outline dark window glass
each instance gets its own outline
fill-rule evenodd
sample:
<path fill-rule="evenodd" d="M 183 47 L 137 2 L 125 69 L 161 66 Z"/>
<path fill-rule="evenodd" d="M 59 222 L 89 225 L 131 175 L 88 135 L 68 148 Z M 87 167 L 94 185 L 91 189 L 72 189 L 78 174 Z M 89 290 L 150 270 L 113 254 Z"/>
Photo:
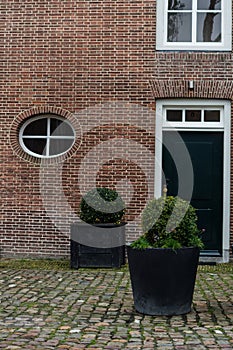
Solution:
<path fill-rule="evenodd" d="M 204 113 L 204 121 L 207 122 L 220 122 L 220 111 L 218 110 L 205 110 Z"/>
<path fill-rule="evenodd" d="M 52 118 L 51 117 L 50 124 L 50 135 L 53 136 L 74 136 L 74 133 L 71 127 L 64 121 Z"/>
<path fill-rule="evenodd" d="M 200 122 L 201 120 L 201 111 L 199 110 L 186 110 L 185 113 L 185 121 L 192 122 Z"/>
<path fill-rule="evenodd" d="M 29 124 L 28 124 L 24 130 L 23 135 L 27 135 L 31 136 L 35 135 L 40 136 L 46 136 L 47 134 L 47 118 L 42 118 L 44 119 L 38 119 L 34 121 L 33 121 Z"/>
<path fill-rule="evenodd" d="M 192 14 L 190 13 L 183 13 L 175 12 L 173 13 L 169 13 L 168 16 L 168 28 L 167 41 L 170 42 L 191 42 L 192 40 Z"/>
<path fill-rule="evenodd" d="M 218 13 L 206 12 L 208 13 L 198 13 L 197 16 L 197 41 L 200 42 L 221 42 L 221 15 L 222 14 Z"/>
<path fill-rule="evenodd" d="M 174 121 L 181 122 L 182 120 L 182 110 L 167 110 L 167 121 L 172 121 L 170 122 Z"/>
<path fill-rule="evenodd" d="M 41 155 L 46 155 L 46 139 L 34 139 L 27 138 L 23 139 L 24 144 L 28 150 L 29 150 L 34 153 Z"/>
<path fill-rule="evenodd" d="M 200 10 L 221 10 L 221 0 L 197 0 L 197 9 Z"/>
<path fill-rule="evenodd" d="M 171 10 L 191 10 L 192 8 L 192 0 L 182 0 L 184 1 L 176 0 L 168 0 L 168 9 Z"/>
<path fill-rule="evenodd" d="M 73 143 L 73 139 L 67 139 L 69 140 L 61 139 L 50 139 L 50 146 L 49 153 L 51 156 L 54 155 L 60 154 L 67 151 L 72 145 Z"/>
<path fill-rule="evenodd" d="M 62 120 L 51 118 L 50 121 L 50 134 L 52 135 L 56 129 L 60 127 L 63 122 Z"/>

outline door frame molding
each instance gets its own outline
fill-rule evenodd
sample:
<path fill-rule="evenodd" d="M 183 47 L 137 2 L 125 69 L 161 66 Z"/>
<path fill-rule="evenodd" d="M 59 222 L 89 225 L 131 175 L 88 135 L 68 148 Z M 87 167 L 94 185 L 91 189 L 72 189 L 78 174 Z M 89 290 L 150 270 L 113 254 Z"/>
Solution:
<path fill-rule="evenodd" d="M 228 262 L 230 254 L 230 160 L 231 138 L 231 103 L 229 100 L 185 99 L 158 99 L 156 103 L 155 130 L 155 179 L 154 196 L 157 198 L 162 195 L 162 153 L 163 131 L 167 130 L 180 131 L 203 131 L 207 132 L 216 131 L 224 133 L 223 142 L 223 206 L 222 245 L 223 249 L 221 257 L 201 257 L 199 261 L 208 262 Z M 179 107 L 183 108 L 189 106 L 190 108 L 194 107 L 215 107 L 222 110 L 222 117 L 219 125 L 211 123 L 200 123 L 197 128 L 196 123 L 186 123 L 180 124 L 176 127 L 176 123 L 171 123 L 165 122 L 165 109 L 168 107 Z"/>

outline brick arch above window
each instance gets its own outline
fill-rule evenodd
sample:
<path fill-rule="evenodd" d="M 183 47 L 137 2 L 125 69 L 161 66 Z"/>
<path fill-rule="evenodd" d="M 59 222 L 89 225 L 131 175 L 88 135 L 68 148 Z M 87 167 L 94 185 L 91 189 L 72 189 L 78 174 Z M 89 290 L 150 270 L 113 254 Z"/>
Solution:
<path fill-rule="evenodd" d="M 81 140 L 81 130 L 80 125 L 77 119 L 74 114 L 62 108 L 53 106 L 38 106 L 23 111 L 16 116 L 13 121 L 10 128 L 9 133 L 9 142 L 12 149 L 15 154 L 21 158 L 27 161 L 35 163 L 40 163 L 41 159 L 32 156 L 23 151 L 22 147 L 20 146 L 19 139 L 19 132 L 20 128 L 25 121 L 36 116 L 51 115 L 61 117 L 68 120 L 72 125 L 76 132 L 76 139 L 74 144 L 70 150 L 66 154 L 53 158 L 48 158 L 46 161 L 51 163 L 63 161 L 65 157 L 66 158 L 70 157 L 73 153 L 77 151 L 80 146 Z"/>
<path fill-rule="evenodd" d="M 170 80 L 172 81 L 158 80 L 155 79 L 150 81 L 152 92 L 155 99 L 170 98 L 190 98 L 221 99 L 226 99 L 233 100 L 233 81 L 211 80 L 193 80 L 194 85 L 194 89 L 189 89 L 189 80 Z"/>

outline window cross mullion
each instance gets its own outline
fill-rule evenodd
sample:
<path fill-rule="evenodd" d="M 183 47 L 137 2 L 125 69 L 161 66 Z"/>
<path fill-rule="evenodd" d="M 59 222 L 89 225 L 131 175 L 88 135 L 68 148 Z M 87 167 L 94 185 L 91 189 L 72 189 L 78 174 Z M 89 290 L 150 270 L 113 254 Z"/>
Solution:
<path fill-rule="evenodd" d="M 46 150 L 46 156 L 49 156 L 50 142 L 50 138 L 51 122 L 51 118 L 48 118 L 47 121 L 47 135 Z"/>

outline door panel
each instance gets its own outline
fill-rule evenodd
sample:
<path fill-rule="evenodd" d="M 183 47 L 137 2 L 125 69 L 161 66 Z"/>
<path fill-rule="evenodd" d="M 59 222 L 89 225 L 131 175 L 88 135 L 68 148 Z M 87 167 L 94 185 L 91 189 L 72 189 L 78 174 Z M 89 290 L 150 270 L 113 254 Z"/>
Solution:
<path fill-rule="evenodd" d="M 186 141 L 185 143 L 190 155 L 191 155 L 191 159 L 195 175 L 199 177 L 202 181 L 197 181 L 196 182 L 194 178 L 194 184 L 192 200 L 196 200 L 196 201 L 204 199 L 209 201 L 212 197 L 212 183 L 208 180 L 211 178 L 211 174 L 213 174 L 213 152 L 212 143 L 208 142 L 194 142 Z"/>
<path fill-rule="evenodd" d="M 192 132 L 187 131 L 179 133 L 186 146 L 190 156 L 193 168 L 194 180 L 193 195 L 192 193 L 191 204 L 197 209 L 198 221 L 199 228 L 204 228 L 205 232 L 203 238 L 205 245 L 205 249 L 202 255 L 217 256 L 222 255 L 222 239 L 223 185 L 223 132 Z M 178 181 L 178 176 L 175 164 L 168 150 L 163 145 L 163 170 L 168 190 L 168 195 L 177 195 L 179 186 Z M 167 131 L 163 133 L 163 139 L 165 144 L 170 144 L 173 150 L 179 152 L 180 146 L 178 144 L 173 131 Z M 185 172 L 185 163 L 183 167 Z"/>

